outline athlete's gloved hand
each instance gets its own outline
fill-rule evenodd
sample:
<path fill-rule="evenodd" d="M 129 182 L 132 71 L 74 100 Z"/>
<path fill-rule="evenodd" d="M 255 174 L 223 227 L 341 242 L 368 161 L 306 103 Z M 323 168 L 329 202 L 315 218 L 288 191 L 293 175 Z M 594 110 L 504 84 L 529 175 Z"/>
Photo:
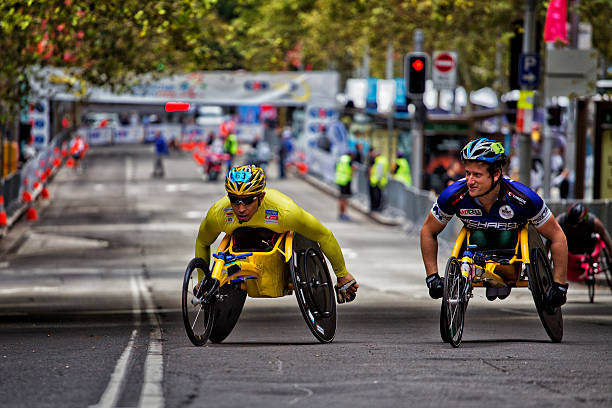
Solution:
<path fill-rule="evenodd" d="M 429 294 L 431 298 L 436 299 L 440 299 L 443 295 L 443 279 L 438 275 L 440 274 L 437 273 L 427 276 L 426 281 L 427 286 L 429 290 Z"/>
<path fill-rule="evenodd" d="M 554 309 L 566 303 L 567 299 L 567 292 L 569 285 L 567 284 L 562 284 L 553 281 L 552 285 L 547 289 L 545 296 L 545 300 L 547 305 L 550 309 Z"/>

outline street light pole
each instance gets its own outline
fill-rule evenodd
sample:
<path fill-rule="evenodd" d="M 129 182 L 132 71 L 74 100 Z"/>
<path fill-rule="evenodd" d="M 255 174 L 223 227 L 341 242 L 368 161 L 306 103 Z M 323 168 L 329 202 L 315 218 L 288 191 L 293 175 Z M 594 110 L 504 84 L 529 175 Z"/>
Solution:
<path fill-rule="evenodd" d="M 520 160 L 519 181 L 523 184 L 530 186 L 530 174 L 532 158 L 531 155 L 531 129 L 527 129 L 529 131 L 523 130 L 519 136 L 519 156 Z M 535 40 L 534 35 L 535 29 L 535 18 L 536 0 L 526 0 L 524 22 L 524 30 L 522 50 L 524 54 L 532 54 L 535 50 Z M 521 89 L 528 89 L 528 86 L 522 86 Z M 535 103 L 533 107 L 535 110 Z"/>

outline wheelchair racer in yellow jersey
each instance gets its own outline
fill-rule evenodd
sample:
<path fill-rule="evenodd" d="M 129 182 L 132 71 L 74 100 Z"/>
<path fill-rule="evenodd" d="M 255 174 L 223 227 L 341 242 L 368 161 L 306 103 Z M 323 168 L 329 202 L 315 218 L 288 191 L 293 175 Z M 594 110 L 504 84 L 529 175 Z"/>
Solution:
<path fill-rule="evenodd" d="M 337 279 L 336 291 L 338 303 L 354 301 L 359 284 L 347 270 L 339 244 L 331 232 L 313 216 L 298 206 L 289 197 L 274 189 L 267 189 L 265 174 L 262 169 L 251 165 L 232 168 L 228 173 L 225 180 L 225 187 L 228 194 L 213 204 L 200 226 L 196 242 L 195 254 L 209 264 L 211 256 L 211 245 L 221 233 L 231 234 L 240 227 L 265 228 L 276 233 L 294 231 L 313 241 L 318 242 L 323 252 L 330 262 Z"/>

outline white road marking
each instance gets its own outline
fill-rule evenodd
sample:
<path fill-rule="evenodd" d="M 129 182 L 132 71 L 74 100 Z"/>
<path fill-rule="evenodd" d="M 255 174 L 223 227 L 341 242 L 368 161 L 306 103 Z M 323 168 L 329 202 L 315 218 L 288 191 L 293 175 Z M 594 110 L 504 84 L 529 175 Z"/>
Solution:
<path fill-rule="evenodd" d="M 151 299 L 151 295 L 147 290 L 142 277 L 138 277 L 138 283 L 141 295 L 144 300 L 146 308 L 148 312 L 149 321 L 152 327 L 150 335 L 149 346 L 145 363 L 145 369 L 143 386 L 139 400 L 138 407 L 144 407 L 148 408 L 157 407 L 164 408 L 164 401 L 162 385 L 163 377 L 163 367 L 162 338 L 160 326 L 156 315 L 154 311 L 154 306 Z"/>
<path fill-rule="evenodd" d="M 177 232 L 184 231 L 197 232 L 198 225 L 193 223 L 164 222 L 162 223 L 138 224 L 105 224 L 95 225 L 91 224 L 73 225 L 63 225 L 41 226 L 36 226 L 36 231 L 43 232 L 49 231 L 52 232 L 60 232 L 64 231 L 71 232 Z"/>
<path fill-rule="evenodd" d="M 116 406 L 121 393 L 127 372 L 128 367 L 134 347 L 134 342 L 139 329 L 134 329 L 131 334 L 130 338 L 127 345 L 119 359 L 112 374 L 108 385 L 97 404 L 92 407 L 98 408 L 111 408 Z M 132 296 L 133 308 L 132 308 L 136 327 L 140 325 L 139 288 L 136 283 L 136 279 L 133 275 L 130 279 L 130 284 Z"/>
<path fill-rule="evenodd" d="M 295 398 L 288 403 L 288 405 L 292 405 L 296 403 L 305 398 L 307 398 L 313 395 L 314 393 L 313 391 L 305 387 L 298 384 L 294 384 L 294 388 L 307 393 L 307 395 Z"/>

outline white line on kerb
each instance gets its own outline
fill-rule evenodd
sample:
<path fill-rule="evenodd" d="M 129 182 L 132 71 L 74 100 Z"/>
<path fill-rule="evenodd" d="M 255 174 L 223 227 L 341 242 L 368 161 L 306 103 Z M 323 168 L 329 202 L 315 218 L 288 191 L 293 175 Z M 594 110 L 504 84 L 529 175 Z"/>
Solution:
<path fill-rule="evenodd" d="M 143 278 L 139 276 L 138 280 L 141 296 L 143 297 L 152 329 L 150 335 L 149 346 L 145 363 L 145 369 L 143 386 L 139 400 L 138 407 L 155 408 L 164 408 L 164 401 L 162 385 L 163 375 L 163 367 L 162 340 L 160 325 L 154 311 L 154 306 L 149 293 L 147 293 Z"/>
<path fill-rule="evenodd" d="M 116 406 L 125 381 L 125 377 L 127 373 L 127 368 L 129 364 L 134 346 L 134 342 L 139 329 L 134 329 L 131 334 L 130 338 L 115 367 L 108 384 L 98 403 L 91 407 L 102 408 L 111 408 Z M 140 319 L 139 290 L 134 276 L 130 276 L 130 283 L 134 318 L 134 322 L 137 327 L 140 325 Z"/>

